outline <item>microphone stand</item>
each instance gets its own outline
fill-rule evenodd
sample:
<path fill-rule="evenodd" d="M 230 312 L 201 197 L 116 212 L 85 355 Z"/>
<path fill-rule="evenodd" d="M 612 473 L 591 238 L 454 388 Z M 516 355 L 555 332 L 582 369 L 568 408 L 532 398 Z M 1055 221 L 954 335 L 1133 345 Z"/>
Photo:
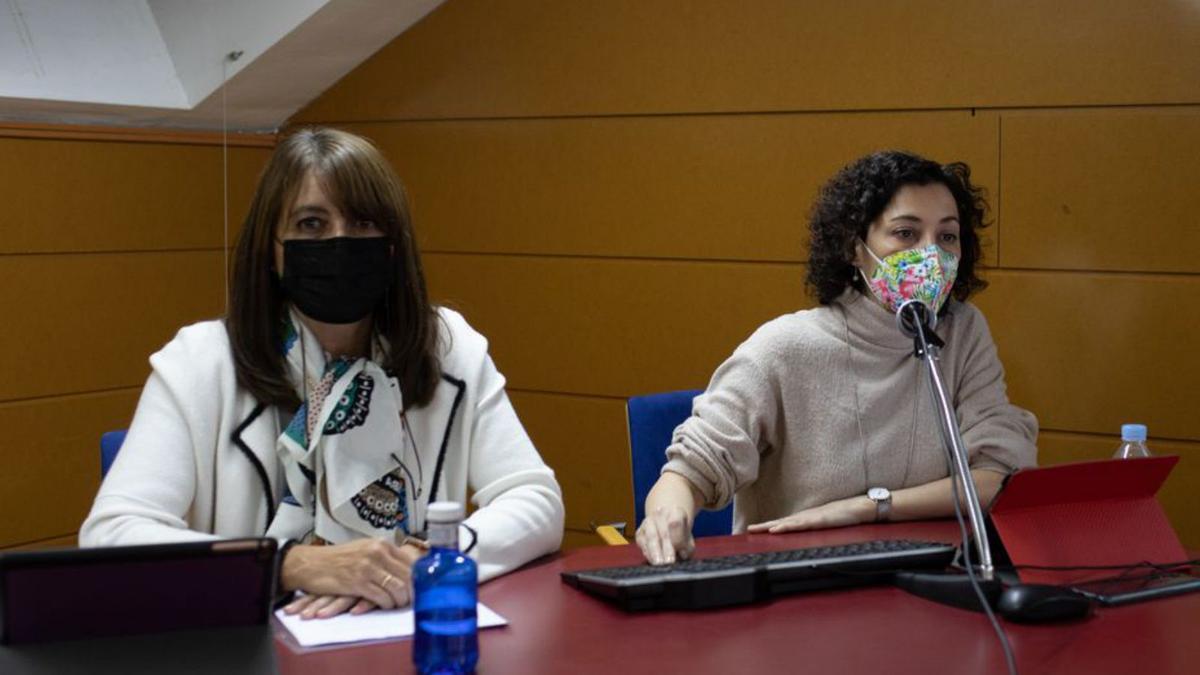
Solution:
<path fill-rule="evenodd" d="M 951 457 L 952 480 L 957 480 L 963 491 L 978 559 L 978 582 L 988 603 L 993 605 L 1001 590 L 1000 582 L 995 579 L 995 569 L 986 531 L 985 520 L 975 484 L 969 468 L 969 458 L 940 368 L 939 350 L 945 344 L 930 326 L 931 319 L 936 324 L 936 318 L 925 303 L 917 300 L 910 300 L 901 305 L 896 315 L 897 325 L 902 333 L 913 339 L 914 357 L 925 363 L 935 408 L 939 417 L 939 430 Z M 951 575 L 904 572 L 896 574 L 897 585 L 912 593 L 946 604 L 968 609 L 982 610 L 970 575 Z"/>

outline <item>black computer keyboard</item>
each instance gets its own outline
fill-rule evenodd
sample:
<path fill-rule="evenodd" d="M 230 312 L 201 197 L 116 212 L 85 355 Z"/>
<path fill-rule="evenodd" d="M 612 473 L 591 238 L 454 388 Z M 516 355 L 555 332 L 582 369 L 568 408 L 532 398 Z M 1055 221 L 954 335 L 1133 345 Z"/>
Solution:
<path fill-rule="evenodd" d="M 776 551 L 692 560 L 661 566 L 642 565 L 596 569 L 562 573 L 563 582 L 616 603 L 630 611 L 654 609 L 700 609 L 749 603 L 788 593 L 890 582 L 893 573 L 902 570 L 942 568 L 950 564 L 957 549 L 951 544 L 906 540 L 880 540 L 835 546 Z"/>

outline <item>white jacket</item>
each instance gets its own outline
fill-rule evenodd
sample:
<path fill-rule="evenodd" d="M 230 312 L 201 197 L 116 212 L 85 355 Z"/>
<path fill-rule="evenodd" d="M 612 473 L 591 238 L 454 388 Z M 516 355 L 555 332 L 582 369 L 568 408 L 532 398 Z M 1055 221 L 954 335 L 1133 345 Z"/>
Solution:
<path fill-rule="evenodd" d="M 276 440 L 292 414 L 261 405 L 237 384 L 230 343 L 223 322 L 209 321 L 182 328 L 171 342 L 150 358 L 152 369 L 127 436 L 80 532 L 80 546 L 124 545 L 263 535 L 287 485 L 275 451 Z M 471 554 L 478 562 L 480 581 L 511 571 L 525 562 L 560 548 L 565 512 L 559 485 L 536 451 L 505 394 L 505 381 L 487 353 L 487 341 L 457 313 L 441 308 L 442 377 L 429 404 L 407 414 L 422 469 L 419 514 L 434 500 L 471 501 L 477 506 L 460 531 L 460 544 L 465 547 L 478 538 Z"/>

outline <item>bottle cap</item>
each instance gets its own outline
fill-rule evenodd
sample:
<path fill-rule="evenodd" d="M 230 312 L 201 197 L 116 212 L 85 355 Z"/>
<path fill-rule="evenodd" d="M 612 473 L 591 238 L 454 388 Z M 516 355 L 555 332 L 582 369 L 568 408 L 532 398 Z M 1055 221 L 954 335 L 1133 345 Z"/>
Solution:
<path fill-rule="evenodd" d="M 464 509 L 462 505 L 456 502 L 444 501 L 439 501 L 430 504 L 427 508 L 426 519 L 428 523 L 451 523 L 463 521 L 464 516 Z"/>
<path fill-rule="evenodd" d="M 1122 441 L 1144 442 L 1147 438 L 1147 426 L 1142 424 L 1123 424 L 1121 428 Z"/>

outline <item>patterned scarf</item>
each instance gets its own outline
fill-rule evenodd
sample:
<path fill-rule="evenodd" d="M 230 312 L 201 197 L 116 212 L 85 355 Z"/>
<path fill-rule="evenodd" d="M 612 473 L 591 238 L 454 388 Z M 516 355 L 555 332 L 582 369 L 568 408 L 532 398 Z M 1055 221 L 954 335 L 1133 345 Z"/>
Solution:
<path fill-rule="evenodd" d="M 404 425 L 400 385 L 377 364 L 381 350 L 374 348 L 372 358 L 327 358 L 315 337 L 291 310 L 286 318 L 284 349 L 289 375 L 302 404 L 276 442 L 276 452 L 284 467 L 288 490 L 266 534 L 306 542 L 321 541 L 336 544 L 363 537 L 390 537 L 399 532 L 408 535 L 413 505 L 403 459 L 415 451 Z"/>

